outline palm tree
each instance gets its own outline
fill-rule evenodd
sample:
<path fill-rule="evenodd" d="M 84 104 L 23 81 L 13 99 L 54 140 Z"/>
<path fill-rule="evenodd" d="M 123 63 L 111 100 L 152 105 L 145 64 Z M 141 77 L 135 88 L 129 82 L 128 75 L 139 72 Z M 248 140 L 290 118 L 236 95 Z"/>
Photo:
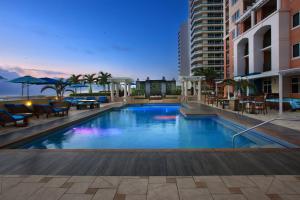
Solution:
<path fill-rule="evenodd" d="M 69 83 L 64 81 L 63 79 L 59 79 L 54 85 L 48 85 L 44 86 L 41 90 L 41 93 L 48 89 L 51 89 L 56 91 L 57 98 L 60 102 L 62 100 L 65 92 L 68 91 L 75 93 L 74 92 L 74 91 L 69 89 L 65 89 L 70 85 Z"/>
<path fill-rule="evenodd" d="M 246 79 L 241 79 L 235 82 L 235 88 L 236 92 L 237 92 L 241 94 L 247 94 L 248 96 L 247 91 L 247 90 L 251 89 L 256 90 L 256 86 L 252 83 Z"/>
<path fill-rule="evenodd" d="M 84 75 L 84 78 L 83 79 L 85 83 L 89 84 L 89 92 L 90 94 L 93 93 L 92 89 L 92 85 L 97 82 L 96 74 L 95 73 L 93 74 L 88 74 Z"/>
<path fill-rule="evenodd" d="M 105 92 L 106 90 L 106 85 L 107 85 L 109 84 L 108 79 L 112 77 L 113 76 L 109 73 L 107 73 L 100 71 L 98 77 L 98 83 L 103 86 Z"/>
<path fill-rule="evenodd" d="M 82 80 L 81 81 L 81 76 L 83 75 L 80 74 L 78 75 L 72 74 L 70 78 L 69 77 L 68 81 L 71 85 L 74 84 L 80 84 Z M 77 93 L 77 88 L 75 88 L 75 93 Z"/>

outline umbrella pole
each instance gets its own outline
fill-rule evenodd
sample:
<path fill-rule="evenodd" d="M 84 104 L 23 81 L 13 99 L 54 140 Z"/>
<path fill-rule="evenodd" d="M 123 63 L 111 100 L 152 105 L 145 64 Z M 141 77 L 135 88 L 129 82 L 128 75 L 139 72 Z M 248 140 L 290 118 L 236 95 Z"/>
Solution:
<path fill-rule="evenodd" d="M 29 100 L 29 84 L 27 84 L 27 100 Z"/>
<path fill-rule="evenodd" d="M 22 98 L 24 95 L 24 83 L 22 83 L 21 86 L 22 94 Z"/>

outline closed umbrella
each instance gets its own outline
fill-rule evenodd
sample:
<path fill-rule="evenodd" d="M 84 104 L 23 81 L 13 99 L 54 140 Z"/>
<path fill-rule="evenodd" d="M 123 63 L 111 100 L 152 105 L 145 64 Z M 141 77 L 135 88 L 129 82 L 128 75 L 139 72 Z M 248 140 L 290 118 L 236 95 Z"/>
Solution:
<path fill-rule="evenodd" d="M 9 82 L 16 83 L 21 83 L 22 85 L 22 97 L 23 95 L 23 89 L 26 84 L 27 88 L 27 99 L 29 99 L 29 85 L 32 84 L 46 84 L 48 83 L 44 80 L 30 76 L 22 76 L 24 77 L 20 77 L 12 80 Z"/>

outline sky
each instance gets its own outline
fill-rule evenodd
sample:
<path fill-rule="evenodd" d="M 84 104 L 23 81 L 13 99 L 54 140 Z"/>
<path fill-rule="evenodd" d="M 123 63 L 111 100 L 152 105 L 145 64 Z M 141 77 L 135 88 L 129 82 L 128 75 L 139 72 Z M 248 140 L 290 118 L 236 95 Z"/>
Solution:
<path fill-rule="evenodd" d="M 78 74 L 97 73 L 101 71 L 109 72 L 114 76 L 128 76 L 134 78 L 144 79 L 148 76 L 153 79 L 160 78 L 164 76 L 169 79 L 178 77 L 177 41 L 179 26 L 187 19 L 188 5 L 188 0 L 0 0 L 0 71 L 6 71 L 15 72 L 20 75 L 31 74 L 40 77 L 45 76 L 54 77 L 69 76 L 69 74 Z"/>

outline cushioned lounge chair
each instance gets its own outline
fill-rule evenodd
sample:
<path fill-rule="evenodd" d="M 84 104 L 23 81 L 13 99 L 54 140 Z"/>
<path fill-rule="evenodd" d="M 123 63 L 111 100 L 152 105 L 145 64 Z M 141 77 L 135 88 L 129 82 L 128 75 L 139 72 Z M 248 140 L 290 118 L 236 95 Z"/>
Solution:
<path fill-rule="evenodd" d="M 14 123 L 15 126 L 27 126 L 28 124 L 28 117 L 27 117 L 23 115 L 15 115 L 11 114 L 8 112 L 4 110 L 0 110 L 0 125 L 4 127 L 7 123 Z M 19 122 L 22 121 L 22 123 L 21 124 L 17 123 Z"/>
<path fill-rule="evenodd" d="M 100 103 L 108 103 L 109 102 L 107 97 L 105 96 L 99 96 L 98 101 Z"/>
<path fill-rule="evenodd" d="M 47 118 L 52 114 L 54 114 L 56 116 L 63 116 L 64 114 L 68 114 L 69 108 L 64 108 L 54 107 L 48 104 L 34 104 L 33 106 L 34 110 L 34 114 L 39 118 L 40 115 L 44 115 L 45 114 Z"/>
<path fill-rule="evenodd" d="M 28 117 L 32 117 L 33 115 L 33 111 L 26 106 L 27 105 L 21 104 L 6 104 L 4 105 L 6 109 L 7 109 L 9 113 L 22 115 Z"/>

